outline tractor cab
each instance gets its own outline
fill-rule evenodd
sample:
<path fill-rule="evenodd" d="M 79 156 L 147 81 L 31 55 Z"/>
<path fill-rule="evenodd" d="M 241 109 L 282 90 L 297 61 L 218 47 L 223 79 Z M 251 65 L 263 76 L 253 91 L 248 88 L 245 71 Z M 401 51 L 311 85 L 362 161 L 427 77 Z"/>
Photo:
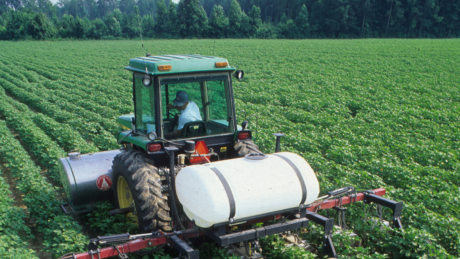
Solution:
<path fill-rule="evenodd" d="M 135 123 L 136 130 L 141 132 L 147 134 L 153 131 L 160 137 L 170 139 L 180 139 L 198 137 L 214 136 L 224 134 L 233 134 L 235 131 L 235 123 L 233 114 L 233 100 L 230 93 L 230 77 L 229 73 L 208 74 L 204 73 L 185 76 L 160 76 L 152 78 L 158 82 L 158 92 L 152 86 L 145 86 L 142 82 L 143 74 L 134 73 Z M 194 114 L 191 118 L 187 118 L 186 123 L 179 123 L 179 119 L 181 112 L 179 106 L 175 109 L 168 109 L 168 105 L 173 106 L 173 100 L 177 99 L 176 93 L 180 91 L 184 92 L 188 100 L 184 100 L 187 111 L 194 108 L 194 110 L 189 112 Z M 180 129 L 182 134 L 172 137 L 167 137 L 168 134 Z M 155 99 L 159 103 L 155 106 Z M 155 96 L 156 91 L 159 97 Z M 158 108 L 159 112 L 155 112 Z"/>
<path fill-rule="evenodd" d="M 131 59 L 129 65 L 126 69 L 133 72 L 133 86 L 134 114 L 119 116 L 118 125 L 125 131 L 119 132 L 118 141 L 128 149 L 133 149 L 146 152 L 154 161 L 162 160 L 165 155 L 164 147 L 174 142 L 183 146 L 187 140 L 200 140 L 205 142 L 207 148 L 212 148 L 221 158 L 229 158 L 234 141 L 238 138 L 238 132 L 243 130 L 236 122 L 232 83 L 232 77 L 242 78 L 243 72 L 231 67 L 226 59 L 199 55 L 165 55 L 163 56 L 150 56 Z M 250 131 L 245 131 L 238 139 L 243 140 L 250 140 L 251 136 Z M 184 92 L 186 93 L 180 96 L 177 92 Z M 181 97 L 186 97 L 187 100 L 180 100 Z"/>

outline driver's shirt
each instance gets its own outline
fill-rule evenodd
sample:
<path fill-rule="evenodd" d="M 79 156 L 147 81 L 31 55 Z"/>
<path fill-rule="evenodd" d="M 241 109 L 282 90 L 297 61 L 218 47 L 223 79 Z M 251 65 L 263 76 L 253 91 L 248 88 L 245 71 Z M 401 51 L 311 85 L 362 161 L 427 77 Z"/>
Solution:
<path fill-rule="evenodd" d="M 179 119 L 178 130 L 181 130 L 187 122 L 202 120 L 199 110 L 198 106 L 192 101 L 189 101 L 189 102 L 185 110 L 182 111 L 180 116 Z"/>

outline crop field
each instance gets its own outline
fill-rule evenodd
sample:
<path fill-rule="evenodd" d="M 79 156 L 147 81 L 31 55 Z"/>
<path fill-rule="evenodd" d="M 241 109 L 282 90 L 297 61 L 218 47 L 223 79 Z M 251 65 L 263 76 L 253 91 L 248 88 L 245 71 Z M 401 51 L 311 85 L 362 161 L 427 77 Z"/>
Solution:
<path fill-rule="evenodd" d="M 332 236 L 337 252 L 344 258 L 460 258 L 460 95 L 460 40 L 376 40 L 144 40 L 144 51 L 139 40 L 119 41 L 0 42 L 0 258 L 58 258 L 67 252 L 84 252 L 90 239 L 98 235 L 132 232 L 132 227 L 122 215 L 109 217 L 110 203 L 100 203 L 92 213 L 73 218 L 62 213 L 60 206 L 64 201 L 58 174 L 57 159 L 76 149 L 88 153 L 119 148 L 113 135 L 119 131 L 115 119 L 120 115 L 133 112 L 132 95 L 132 75 L 124 69 L 130 58 L 151 54 L 193 54 L 212 55 L 227 58 L 230 64 L 245 71 L 245 78 L 240 82 L 233 81 L 238 121 L 249 118 L 255 141 L 265 153 L 274 153 L 275 139 L 271 133 L 281 132 L 286 134 L 281 143 L 282 150 L 301 154 L 311 165 L 320 181 L 321 195 L 330 190 L 350 185 L 359 190 L 386 188 L 386 198 L 404 202 L 402 221 L 404 231 L 391 229 L 375 220 L 376 210 L 359 202 L 348 207 L 346 222 L 359 236 L 352 239 L 345 231 Z M 324 258 L 321 248 L 323 233 L 321 227 L 312 225 L 299 234 L 310 243 L 312 251 L 283 246 L 283 240 L 276 235 L 262 239 L 261 244 L 265 258 Z M 206 244 L 199 252 L 209 258 L 227 258 L 225 251 Z M 166 251 L 158 255 L 144 258 L 170 258 Z M 389 220 L 391 211 L 384 210 L 384 217 Z M 362 243 L 358 248 L 352 245 L 357 240 Z"/>

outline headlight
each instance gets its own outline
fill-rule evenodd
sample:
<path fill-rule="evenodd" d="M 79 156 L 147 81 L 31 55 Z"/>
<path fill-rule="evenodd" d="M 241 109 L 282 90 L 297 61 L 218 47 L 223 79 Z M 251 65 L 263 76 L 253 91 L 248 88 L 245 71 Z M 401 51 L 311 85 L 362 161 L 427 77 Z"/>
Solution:
<path fill-rule="evenodd" d="M 152 141 L 153 141 L 157 138 L 157 134 L 153 131 L 149 133 L 148 134 L 148 138 Z"/>
<path fill-rule="evenodd" d="M 240 80 L 244 77 L 244 73 L 243 70 L 236 70 L 234 74 L 234 77 L 238 79 L 239 80 Z"/>
<path fill-rule="evenodd" d="M 151 78 L 150 76 L 146 74 L 146 75 L 143 76 L 142 81 L 142 82 L 145 87 L 149 87 L 151 84 Z"/>

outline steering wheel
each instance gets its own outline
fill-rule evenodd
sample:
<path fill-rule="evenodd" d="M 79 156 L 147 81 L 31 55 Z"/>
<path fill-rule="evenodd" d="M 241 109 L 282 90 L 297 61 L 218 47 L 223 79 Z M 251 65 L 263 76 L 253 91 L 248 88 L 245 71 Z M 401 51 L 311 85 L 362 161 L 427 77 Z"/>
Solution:
<path fill-rule="evenodd" d="M 172 110 L 168 110 L 169 119 L 170 118 L 174 118 L 176 113 L 173 113 Z"/>
<path fill-rule="evenodd" d="M 179 113 L 173 114 L 170 112 L 171 117 L 173 117 L 173 120 L 170 122 L 169 127 L 169 132 L 170 132 L 174 131 L 174 127 L 177 126 L 178 126 L 180 114 Z"/>

